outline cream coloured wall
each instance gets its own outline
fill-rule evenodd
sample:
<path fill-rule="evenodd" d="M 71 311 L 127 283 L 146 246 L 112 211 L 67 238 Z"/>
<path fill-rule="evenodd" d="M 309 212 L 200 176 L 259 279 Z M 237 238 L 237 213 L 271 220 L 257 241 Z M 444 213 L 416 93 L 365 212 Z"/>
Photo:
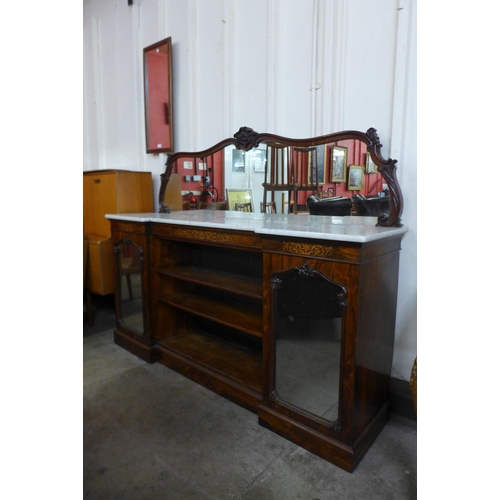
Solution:
<path fill-rule="evenodd" d="M 342 129 L 366 130 L 374 126 L 378 131 L 385 155 L 398 159 L 398 174 L 405 197 L 404 224 L 410 229 L 402 243 L 399 298 L 393 368 L 393 376 L 408 380 L 417 349 L 416 212 L 416 0 L 253 0 L 134 0 L 134 5 L 128 6 L 125 0 L 83 0 L 84 59 L 84 169 L 122 168 L 152 172 L 156 193 L 167 155 L 145 154 L 142 57 L 143 48 L 169 36 L 173 43 L 174 120 L 175 150 L 201 150 L 233 134 L 244 124 L 259 132 L 265 131 L 293 137 L 327 134 Z"/>

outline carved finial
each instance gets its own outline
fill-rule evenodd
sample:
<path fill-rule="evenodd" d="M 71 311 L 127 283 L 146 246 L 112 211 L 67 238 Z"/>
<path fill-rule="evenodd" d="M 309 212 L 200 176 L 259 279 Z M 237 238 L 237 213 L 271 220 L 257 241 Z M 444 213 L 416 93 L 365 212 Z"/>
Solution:
<path fill-rule="evenodd" d="M 366 134 L 372 143 L 373 146 L 377 146 L 381 148 L 383 144 L 380 144 L 380 140 L 376 129 L 373 128 L 369 128 L 366 133 Z"/>
<path fill-rule="evenodd" d="M 307 264 L 305 264 L 302 266 L 297 268 L 299 275 L 307 277 L 311 277 L 315 275 L 315 270 Z"/>
<path fill-rule="evenodd" d="M 259 134 L 252 129 L 248 127 L 241 127 L 238 132 L 233 135 L 236 140 L 236 145 L 237 149 L 241 149 L 247 151 L 259 145 L 257 138 Z"/>

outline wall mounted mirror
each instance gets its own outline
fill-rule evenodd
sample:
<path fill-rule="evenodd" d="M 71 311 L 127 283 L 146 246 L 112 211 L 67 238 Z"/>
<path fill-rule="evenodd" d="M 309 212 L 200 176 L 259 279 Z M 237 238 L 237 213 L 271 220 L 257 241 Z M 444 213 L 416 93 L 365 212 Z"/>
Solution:
<path fill-rule="evenodd" d="M 146 153 L 173 152 L 173 144 L 172 75 L 172 50 L 171 37 L 143 49 L 144 70 L 145 113 L 146 135 Z"/>

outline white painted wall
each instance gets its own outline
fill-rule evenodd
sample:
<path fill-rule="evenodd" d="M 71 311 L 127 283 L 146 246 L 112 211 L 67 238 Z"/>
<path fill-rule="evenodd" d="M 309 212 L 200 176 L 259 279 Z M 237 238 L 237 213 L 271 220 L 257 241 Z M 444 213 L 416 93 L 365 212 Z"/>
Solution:
<path fill-rule="evenodd" d="M 365 130 L 374 126 L 378 131 L 385 156 L 398 159 L 398 175 L 405 198 L 404 224 L 410 229 L 402 243 L 399 298 L 393 368 L 393 376 L 408 380 L 417 349 L 416 198 L 416 0 L 243 0 L 134 0 L 134 6 L 128 6 L 126 0 L 83 0 L 84 51 L 84 170 L 121 168 L 152 172 L 156 193 L 159 187 L 159 174 L 163 172 L 166 155 L 145 154 L 142 55 L 143 48 L 169 36 L 173 43 L 174 120 L 175 150 L 200 150 L 234 134 L 243 124 L 257 131 L 296 137 L 327 134 L 343 129 Z"/>

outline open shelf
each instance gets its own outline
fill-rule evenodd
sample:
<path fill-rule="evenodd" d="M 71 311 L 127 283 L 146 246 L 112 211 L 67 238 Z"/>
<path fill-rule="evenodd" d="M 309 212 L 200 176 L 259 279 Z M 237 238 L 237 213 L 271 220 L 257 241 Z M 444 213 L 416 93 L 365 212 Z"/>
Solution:
<path fill-rule="evenodd" d="M 159 342 L 160 347 L 176 354 L 192 363 L 232 381 L 241 386 L 261 394 L 263 384 L 262 361 L 261 349 L 255 349 L 242 344 L 234 343 L 221 336 L 209 335 L 192 330 Z"/>
<path fill-rule="evenodd" d="M 235 302 L 223 301 L 216 297 L 198 294 L 182 293 L 176 293 L 165 297 L 160 297 L 159 300 L 176 308 L 192 314 L 238 330 L 246 333 L 255 337 L 262 338 L 263 324 L 261 304 L 245 302 Z"/>
<path fill-rule="evenodd" d="M 257 278 L 203 268 L 195 266 L 181 266 L 167 269 L 159 269 L 157 272 L 161 275 L 193 283 L 243 296 L 262 300 L 262 280 Z"/>

